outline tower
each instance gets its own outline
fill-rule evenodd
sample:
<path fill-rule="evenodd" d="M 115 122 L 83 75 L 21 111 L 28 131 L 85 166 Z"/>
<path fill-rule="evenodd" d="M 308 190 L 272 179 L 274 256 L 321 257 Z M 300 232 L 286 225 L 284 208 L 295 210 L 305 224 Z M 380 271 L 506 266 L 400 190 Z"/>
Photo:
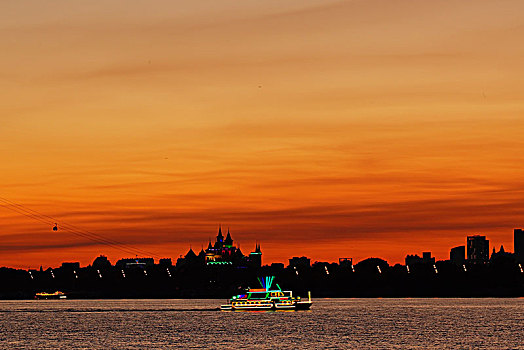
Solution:
<path fill-rule="evenodd" d="M 468 262 L 479 263 L 486 263 L 489 259 L 489 240 L 487 240 L 485 236 L 476 235 L 472 236 L 467 236 L 467 258 Z"/>
<path fill-rule="evenodd" d="M 514 251 L 516 259 L 520 262 L 524 262 L 524 229 L 514 229 Z"/>
<path fill-rule="evenodd" d="M 227 235 L 224 241 L 224 246 L 228 248 L 231 248 L 233 245 L 233 241 L 230 234 L 229 229 L 228 227 L 228 230 Z"/>
<path fill-rule="evenodd" d="M 453 248 L 452 248 L 450 252 L 450 261 L 455 264 L 458 265 L 463 265 L 465 261 L 465 259 L 466 251 L 465 246 L 458 246 Z"/>
<path fill-rule="evenodd" d="M 260 244 L 256 243 L 255 251 L 250 253 L 249 256 L 249 265 L 254 268 L 260 268 L 262 265 L 262 253 L 260 248 Z"/>
<path fill-rule="evenodd" d="M 223 248 L 224 242 L 224 237 L 221 230 L 221 226 L 219 226 L 219 229 L 214 246 L 215 249 L 220 250 Z"/>
<path fill-rule="evenodd" d="M 215 241 L 222 243 L 224 240 L 224 238 L 222 234 L 221 227 L 220 225 L 219 227 L 219 231 L 217 236 L 217 240 Z"/>

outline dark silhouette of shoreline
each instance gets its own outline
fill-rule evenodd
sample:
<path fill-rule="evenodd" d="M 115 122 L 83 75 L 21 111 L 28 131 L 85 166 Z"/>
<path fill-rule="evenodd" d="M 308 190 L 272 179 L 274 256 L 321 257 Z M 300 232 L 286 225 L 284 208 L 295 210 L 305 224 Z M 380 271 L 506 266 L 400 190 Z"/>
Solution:
<path fill-rule="evenodd" d="M 484 265 L 467 265 L 466 270 L 447 261 L 435 263 L 438 273 L 434 271 L 433 265 L 422 264 L 412 267 L 409 274 L 404 265 L 389 266 L 385 261 L 371 257 L 354 266 L 355 271 L 349 266 L 341 266 L 335 263 L 317 263 L 309 267 L 278 267 L 264 266 L 259 269 L 246 269 L 229 266 L 211 267 L 206 266 L 177 268 L 172 266 L 171 278 L 168 274 L 165 267 L 157 265 L 148 267 L 146 276 L 141 267 L 125 268 L 123 277 L 121 270 L 115 267 L 97 269 L 91 266 L 82 268 L 74 274 L 67 268 L 50 269 L 42 271 L 31 271 L 32 279 L 26 270 L 18 270 L 7 268 L 0 268 L 0 299 L 33 299 L 36 292 L 62 290 L 70 298 L 227 298 L 246 287 L 258 287 L 257 276 L 264 275 L 274 275 L 280 286 L 301 293 L 312 291 L 313 297 L 524 297 L 524 276 L 515 262 L 503 260 Z"/>
<path fill-rule="evenodd" d="M 417 255 L 406 255 L 406 265 L 397 264 L 391 267 L 384 259 L 368 258 L 354 265 L 351 258 L 341 258 L 338 263 L 316 262 L 312 264 L 307 257 L 295 257 L 289 260 L 288 267 L 281 263 L 262 266 L 262 251 L 259 243 L 249 255 L 245 255 L 234 244 L 229 232 L 225 239 L 220 229 L 215 244 L 209 243 L 208 248 L 197 254 L 191 249 L 173 265 L 170 259 L 160 259 L 156 264 L 153 258 L 123 258 L 113 265 L 103 256 L 96 257 L 92 265 L 81 267 L 79 263 L 64 262 L 61 267 L 53 269 L 27 270 L 0 267 L 0 299 L 33 299 L 38 292 L 64 291 L 69 299 L 82 298 L 228 298 L 247 287 L 258 287 L 257 277 L 271 275 L 282 288 L 304 295 L 310 290 L 314 297 L 524 297 L 523 243 L 524 235 L 522 229 L 514 229 L 516 253 L 506 252 L 503 247 L 489 255 L 489 241 L 483 236 L 468 236 L 467 245 L 451 248 L 450 260 L 435 261 L 430 252 L 424 252 L 421 258 Z"/>

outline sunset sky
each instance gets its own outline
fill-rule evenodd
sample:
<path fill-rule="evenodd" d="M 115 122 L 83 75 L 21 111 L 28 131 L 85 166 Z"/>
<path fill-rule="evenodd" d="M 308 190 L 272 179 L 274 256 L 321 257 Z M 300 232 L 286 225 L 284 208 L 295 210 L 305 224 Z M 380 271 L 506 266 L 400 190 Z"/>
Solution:
<path fill-rule="evenodd" d="M 0 2 L 0 197 L 82 229 L 173 259 L 214 239 L 220 223 L 247 254 L 260 240 L 265 264 L 304 255 L 315 261 L 336 261 L 340 257 L 353 257 L 355 262 L 370 256 L 385 258 L 390 263 L 403 262 L 405 255 L 430 251 L 439 259 L 449 258 L 449 248 L 465 244 L 466 234 L 486 234 L 491 244 L 513 252 L 512 229 L 524 225 L 524 0 L 218 0 L 22 1 Z M 129 254 L 59 229 L 0 206 L 0 266 L 20 267 L 57 266 L 63 261 L 79 261 L 86 266 L 102 253 L 113 262 Z"/>

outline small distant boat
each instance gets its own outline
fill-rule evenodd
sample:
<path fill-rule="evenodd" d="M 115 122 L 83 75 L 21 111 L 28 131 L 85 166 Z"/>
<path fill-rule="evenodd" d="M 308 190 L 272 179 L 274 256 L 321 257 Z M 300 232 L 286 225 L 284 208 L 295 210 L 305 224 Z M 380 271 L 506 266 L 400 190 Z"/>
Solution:
<path fill-rule="evenodd" d="M 45 300 L 48 299 L 65 299 L 67 298 L 66 294 L 60 291 L 57 291 L 53 293 L 41 292 L 35 294 L 35 299 Z"/>
<path fill-rule="evenodd" d="M 271 288 L 274 277 L 272 276 L 259 280 L 263 288 L 259 289 L 247 289 L 245 293 L 234 296 L 225 304 L 219 308 L 223 311 L 258 310 L 306 310 L 310 308 L 312 304 L 310 291 L 308 294 L 308 299 L 303 299 L 300 297 L 294 297 L 292 291 L 283 291 L 277 283 L 275 288 Z"/>

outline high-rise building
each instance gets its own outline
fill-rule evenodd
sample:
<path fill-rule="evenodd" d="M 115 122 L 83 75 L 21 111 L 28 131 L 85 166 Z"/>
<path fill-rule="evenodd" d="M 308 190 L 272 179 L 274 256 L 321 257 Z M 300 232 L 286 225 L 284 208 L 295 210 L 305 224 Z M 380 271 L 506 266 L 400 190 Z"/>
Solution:
<path fill-rule="evenodd" d="M 472 236 L 467 236 L 467 258 L 469 262 L 478 263 L 485 263 L 489 261 L 489 240 L 487 240 L 485 236 L 476 235 Z"/>
<path fill-rule="evenodd" d="M 514 229 L 514 251 L 516 259 L 520 262 L 524 262 L 524 230 L 522 229 Z"/>
<path fill-rule="evenodd" d="M 450 261 L 455 264 L 459 265 L 463 265 L 465 263 L 465 259 L 466 251 L 465 246 L 459 246 L 452 248 L 450 251 Z"/>

